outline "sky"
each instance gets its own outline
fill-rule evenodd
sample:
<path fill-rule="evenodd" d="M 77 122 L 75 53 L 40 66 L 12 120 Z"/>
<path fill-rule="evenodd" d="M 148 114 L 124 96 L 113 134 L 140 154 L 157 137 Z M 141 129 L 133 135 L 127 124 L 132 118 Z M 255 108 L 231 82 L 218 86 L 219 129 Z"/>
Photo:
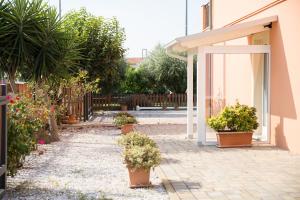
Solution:
<path fill-rule="evenodd" d="M 176 38 L 185 35 L 185 0 L 62 0 L 62 14 L 64 14 L 71 10 L 77 10 L 84 6 L 88 11 L 97 16 L 102 16 L 108 18 L 116 17 L 119 21 L 121 26 L 125 29 L 126 39 L 124 46 L 127 50 L 126 53 L 126 57 L 142 57 L 142 49 L 147 49 L 148 53 L 159 43 L 164 45 Z M 200 32 L 201 28 L 200 5 L 200 0 L 188 0 L 189 10 L 188 19 L 188 33 L 190 34 Z M 51 5 L 58 7 L 59 0 L 48 0 Z"/>

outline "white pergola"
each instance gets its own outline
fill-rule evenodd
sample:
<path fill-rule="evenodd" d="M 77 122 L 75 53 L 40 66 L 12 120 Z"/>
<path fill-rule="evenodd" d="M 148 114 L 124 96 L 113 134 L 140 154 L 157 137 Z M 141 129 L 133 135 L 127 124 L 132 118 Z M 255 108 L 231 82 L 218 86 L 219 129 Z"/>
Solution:
<path fill-rule="evenodd" d="M 206 54 L 240 54 L 263 53 L 267 53 L 270 55 L 270 45 L 256 45 L 234 46 L 212 46 L 215 44 L 235 39 L 244 37 L 270 29 L 272 22 L 277 22 L 277 16 L 272 16 L 266 18 L 255 20 L 213 30 L 178 38 L 169 43 L 166 47 L 167 53 L 172 56 L 187 61 L 187 138 L 193 138 L 193 59 L 194 55 L 197 55 L 197 118 L 197 126 L 198 144 L 203 145 L 215 144 L 206 141 L 206 116 L 205 118 L 206 108 Z M 187 58 L 179 56 L 176 54 L 172 54 L 175 52 L 187 52 Z M 270 62 L 270 56 L 269 57 L 269 64 Z"/>

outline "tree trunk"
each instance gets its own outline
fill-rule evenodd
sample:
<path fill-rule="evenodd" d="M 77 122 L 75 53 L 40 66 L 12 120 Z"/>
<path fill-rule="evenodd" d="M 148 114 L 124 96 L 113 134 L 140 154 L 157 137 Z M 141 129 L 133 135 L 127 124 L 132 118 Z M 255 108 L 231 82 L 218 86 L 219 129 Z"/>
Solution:
<path fill-rule="evenodd" d="M 48 95 L 49 94 L 45 94 L 45 101 L 46 101 L 49 106 L 50 104 L 50 106 L 49 123 L 51 136 L 51 140 L 52 142 L 57 141 L 61 140 L 59 138 L 59 132 L 56 119 L 55 116 L 55 111 L 56 110 L 52 109 L 51 101 Z M 41 84 L 43 83 L 38 83 Z"/>
<path fill-rule="evenodd" d="M 51 137 L 51 141 L 57 141 L 61 140 L 59 138 L 59 134 L 58 134 L 59 132 L 56 119 L 55 118 L 55 112 L 52 112 L 52 110 L 49 117 L 50 121 L 50 127 Z"/>
<path fill-rule="evenodd" d="M 15 75 L 13 74 L 9 74 L 8 76 L 10 84 L 10 86 L 13 94 L 14 93 L 17 91 L 15 80 Z"/>

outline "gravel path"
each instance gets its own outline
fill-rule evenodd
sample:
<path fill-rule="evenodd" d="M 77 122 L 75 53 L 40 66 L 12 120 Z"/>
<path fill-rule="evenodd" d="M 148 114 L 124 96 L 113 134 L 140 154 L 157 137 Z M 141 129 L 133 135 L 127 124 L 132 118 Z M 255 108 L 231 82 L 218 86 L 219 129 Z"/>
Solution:
<path fill-rule="evenodd" d="M 128 189 L 128 175 L 125 166 L 122 162 L 121 153 L 121 149 L 116 145 L 116 141 L 119 136 L 120 131 L 112 127 L 102 127 L 100 128 L 68 129 L 63 131 L 61 141 L 47 145 L 40 146 L 39 149 L 45 152 L 40 156 L 38 152 L 34 152 L 29 156 L 23 169 L 19 171 L 18 175 L 13 178 L 8 177 L 8 193 L 9 199 L 24 199 L 28 200 L 39 199 L 53 199 L 57 200 L 66 199 L 81 199 L 79 200 L 92 199 L 135 200 L 164 200 L 169 198 L 161 184 L 160 180 L 152 170 L 151 175 L 151 180 L 154 187 L 147 189 Z M 104 195 L 107 198 L 100 198 Z"/>

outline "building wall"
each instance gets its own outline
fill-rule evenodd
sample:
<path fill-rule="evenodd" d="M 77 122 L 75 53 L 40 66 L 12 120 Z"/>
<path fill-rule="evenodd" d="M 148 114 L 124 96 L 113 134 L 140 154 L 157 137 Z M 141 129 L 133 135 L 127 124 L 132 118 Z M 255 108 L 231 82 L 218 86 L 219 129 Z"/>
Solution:
<path fill-rule="evenodd" d="M 278 2 L 278 4 L 249 18 L 242 21 L 243 22 L 275 15 L 278 15 L 278 22 L 274 23 L 270 33 L 270 41 L 272 54 L 271 61 L 271 143 L 283 148 L 288 149 L 296 153 L 300 153 L 300 66 L 299 62 L 300 54 L 300 24 L 298 20 L 300 19 L 300 0 L 287 0 L 282 2 L 271 0 L 245 0 L 241 1 L 231 0 L 212 0 L 213 10 L 213 28 L 220 28 L 272 2 Z M 225 71 L 226 84 L 225 89 L 226 92 L 225 97 L 231 103 L 236 95 L 242 96 L 242 102 L 248 103 L 249 99 L 245 92 L 244 96 L 241 88 L 246 88 L 250 87 L 246 83 L 237 87 L 233 87 L 238 78 L 235 74 L 244 77 L 248 77 L 251 73 L 251 56 L 242 56 L 238 59 L 237 56 L 227 55 L 222 58 L 214 59 L 214 65 L 223 63 L 223 69 L 219 66 L 214 68 Z M 249 44 L 249 38 L 244 38 L 233 41 L 226 42 L 226 45 L 233 44 L 237 44 L 242 45 Z M 232 91 L 229 90 L 229 84 L 231 89 Z M 214 88 L 215 92 L 218 90 Z"/>

